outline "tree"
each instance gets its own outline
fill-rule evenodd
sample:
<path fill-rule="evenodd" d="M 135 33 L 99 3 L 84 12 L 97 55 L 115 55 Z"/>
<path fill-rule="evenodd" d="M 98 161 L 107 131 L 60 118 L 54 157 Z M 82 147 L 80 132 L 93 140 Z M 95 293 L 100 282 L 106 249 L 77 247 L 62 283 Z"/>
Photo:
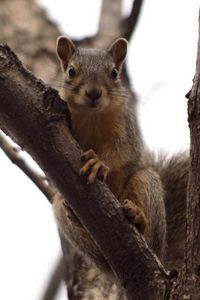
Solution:
<path fill-rule="evenodd" d="M 198 254 L 198 242 L 194 246 L 190 236 L 194 237 L 194 231 L 190 225 L 195 211 L 189 210 L 191 204 L 188 200 L 188 238 L 186 245 L 186 264 L 179 278 L 172 279 L 171 273 L 166 272 L 143 241 L 136 231 L 132 242 L 124 260 L 123 252 L 118 251 L 114 257 L 112 246 L 118 248 L 105 242 L 111 237 L 117 244 L 121 243 L 122 249 L 126 245 L 131 229 L 124 218 L 120 207 L 105 185 L 98 183 L 90 192 L 80 180 L 78 175 L 80 152 L 67 129 L 66 122 L 70 125 L 67 109 L 53 90 L 45 87 L 30 74 L 25 71 L 11 51 L 7 47 L 1 46 L 0 51 L 1 89 L 0 98 L 1 116 L 0 127 L 17 142 L 24 145 L 25 149 L 32 155 L 62 194 L 66 196 L 80 219 L 100 246 L 103 253 L 108 259 L 110 264 L 117 275 L 121 284 L 125 289 L 128 299 L 142 299 L 164 299 L 166 295 L 172 299 L 181 299 L 189 289 L 195 300 L 199 298 L 198 289 L 191 285 L 198 282 L 198 256 L 195 256 L 194 261 L 189 253 L 193 246 Z M 104 20 L 109 18 L 115 25 L 116 30 L 115 34 L 130 37 L 130 28 L 134 28 L 134 15 L 141 1 L 135 1 L 131 14 L 131 18 L 127 18 L 124 22 L 121 22 L 119 2 L 115 1 L 114 5 L 110 6 L 108 1 L 104 1 L 99 35 L 94 39 L 80 41 L 79 44 L 102 45 L 110 39 L 104 29 Z M 112 229 L 103 240 L 98 233 L 98 228 L 94 228 L 94 223 L 90 214 L 84 215 L 80 198 L 80 190 L 93 200 L 93 204 L 97 209 L 96 218 L 105 218 L 105 225 L 108 221 L 103 208 L 108 206 L 117 212 L 118 217 L 112 220 Z M 188 103 L 193 103 L 196 95 L 195 84 Z M 50 199 L 54 193 L 54 189 L 49 185 L 47 194 Z M 121 231 L 121 239 L 115 238 L 115 228 Z M 195 118 L 195 112 L 190 105 L 190 119 Z M 134 269 L 127 272 L 127 265 L 134 264 Z M 25 129 L 28 123 L 31 128 L 31 136 Z M 41 181 L 37 183 L 44 191 L 46 186 Z M 194 175 L 196 165 L 192 165 L 191 179 Z M 46 151 L 45 146 L 47 142 L 53 151 Z M 187 285 L 178 290 L 186 277 Z M 198 208 L 198 199 L 193 199 L 192 206 L 196 203 Z M 189 280 L 194 273 L 196 281 Z M 59 175 L 62 169 L 62 176 L 66 174 L 65 180 Z M 86 203 L 90 212 L 90 201 Z M 57 155 L 55 151 L 55 145 L 60 145 L 56 149 Z M 195 152 L 192 152 L 192 156 L 196 157 Z M 76 184 L 70 188 L 72 182 Z M 37 144 L 34 142 L 37 135 Z M 111 12 L 115 10 L 115 16 Z M 124 76 L 128 79 L 126 72 Z M 104 200 L 99 203 L 100 198 Z M 17 83 L 14 78 L 18 78 Z M 195 128 L 192 123 L 191 128 Z M 70 155 L 66 155 L 67 151 Z M 197 73 L 196 78 L 199 78 Z"/>

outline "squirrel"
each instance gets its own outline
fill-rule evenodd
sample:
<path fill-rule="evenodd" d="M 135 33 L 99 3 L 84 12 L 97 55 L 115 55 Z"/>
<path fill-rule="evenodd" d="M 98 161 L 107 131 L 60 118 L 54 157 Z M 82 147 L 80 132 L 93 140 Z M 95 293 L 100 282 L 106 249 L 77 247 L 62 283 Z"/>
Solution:
<path fill-rule="evenodd" d="M 170 255 L 170 262 L 174 261 L 171 267 L 177 266 L 183 258 L 183 253 L 185 200 L 188 169 L 188 159 L 184 157 L 174 158 L 168 161 L 164 159 L 156 161 L 153 156 L 148 150 L 142 138 L 137 118 L 137 101 L 129 87 L 124 83 L 121 75 L 124 61 L 126 57 L 128 44 L 127 39 L 119 38 L 113 42 L 108 49 L 78 48 L 69 38 L 62 36 L 57 39 L 57 55 L 60 61 L 64 77 L 62 93 L 63 100 L 67 102 L 71 114 L 72 128 L 72 133 L 84 151 L 82 158 L 83 165 L 80 171 L 80 176 L 85 176 L 88 184 L 92 184 L 96 179 L 104 180 L 112 192 L 121 204 L 125 213 L 131 224 L 135 225 L 138 230 L 144 237 L 148 244 L 154 251 L 160 259 L 170 266 L 168 258 Z M 53 204 L 59 230 L 63 237 L 71 241 L 80 251 L 88 256 L 101 270 L 105 271 L 109 268 L 107 263 L 100 251 L 68 205 L 59 196 Z M 175 216 L 180 227 L 171 224 L 176 224 Z M 178 196 L 180 201 L 175 201 Z M 179 219 L 179 212 L 182 214 Z M 177 204 L 181 201 L 181 205 Z"/>

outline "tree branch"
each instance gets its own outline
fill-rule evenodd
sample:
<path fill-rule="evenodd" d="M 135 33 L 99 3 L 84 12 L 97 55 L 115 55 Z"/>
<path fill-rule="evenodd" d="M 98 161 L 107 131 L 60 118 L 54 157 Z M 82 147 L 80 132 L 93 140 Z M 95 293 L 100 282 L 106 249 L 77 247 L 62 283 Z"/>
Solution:
<path fill-rule="evenodd" d="M 138 20 L 141 14 L 142 4 L 143 6 L 144 0 L 135 0 L 133 3 L 131 12 L 129 16 L 124 20 L 124 32 L 123 36 L 129 41 L 134 32 L 138 23 Z"/>
<path fill-rule="evenodd" d="M 193 81 L 193 85 L 191 91 L 185 95 L 188 99 L 188 118 L 190 130 L 190 165 L 188 185 L 187 196 L 186 232 L 184 266 L 176 282 L 175 281 L 169 298 L 171 300 L 179 300 L 186 299 L 199 300 L 200 298 L 200 242 L 200 191 L 200 115 L 200 10 L 199 12 L 199 33 L 195 75 Z"/>
<path fill-rule="evenodd" d="M 104 0 L 102 6 L 101 16 L 100 21 L 99 30 L 95 39 L 95 45 L 98 47 L 104 47 L 109 45 L 109 43 L 117 37 L 122 36 L 129 40 L 133 34 L 135 30 L 138 23 L 139 18 L 144 0 L 134 0 L 130 14 L 127 18 L 123 19 L 122 14 L 122 0 Z M 112 25 L 112 31 L 107 29 Z"/>
<path fill-rule="evenodd" d="M 192 89 L 189 96 L 188 107 L 188 118 L 190 130 L 190 135 L 191 143 L 190 152 L 191 162 L 189 175 L 189 179 L 187 201 L 187 208 L 186 231 L 186 237 L 185 258 L 186 266 L 185 273 L 188 282 L 191 282 L 191 274 L 193 274 L 193 279 L 192 284 L 189 285 L 191 289 L 191 294 L 194 293 L 194 298 L 191 299 L 200 299 L 200 290 L 196 291 L 195 287 L 200 285 L 200 220 L 199 215 L 200 217 L 200 130 L 199 132 L 200 124 L 200 11 L 199 14 L 199 33 L 197 53 L 196 66 L 196 71 L 194 76 Z"/>
<path fill-rule="evenodd" d="M 15 147 L 14 147 L 2 136 L 4 135 L 0 133 L 0 147 L 11 161 L 23 171 L 29 178 L 40 190 L 46 197 L 49 201 L 51 203 L 52 203 L 52 199 L 56 191 L 54 190 L 52 186 L 50 186 L 47 180 L 44 176 L 42 176 L 37 172 L 30 167 L 27 163 L 20 155 L 20 150 Z"/>
<path fill-rule="evenodd" d="M 95 40 L 96 47 L 107 47 L 112 40 L 117 37 L 121 36 L 121 26 L 122 16 L 121 12 L 122 4 L 122 0 L 103 0 L 102 5 L 101 17 L 100 18 L 99 30 L 95 39 L 96 41 Z M 108 29 L 112 23 L 112 30 L 108 30 Z"/>
<path fill-rule="evenodd" d="M 40 78 L 49 83 L 54 83 L 54 79 L 61 80 L 58 76 L 60 72 L 59 64 L 57 64 L 57 59 L 55 53 L 55 42 L 57 37 L 61 34 L 56 24 L 50 20 L 44 9 L 41 9 L 40 5 L 34 0 L 11 0 L 9 1 L 0 1 L 0 41 L 5 42 L 12 46 L 12 47 L 30 70 Z"/>
<path fill-rule="evenodd" d="M 42 300 L 53 300 L 55 297 L 61 284 L 61 282 L 64 278 L 64 271 L 65 271 L 63 258 L 64 257 L 60 258 L 56 265 L 55 269 L 52 274 L 52 275 L 49 280 L 47 287 L 44 294 L 41 299 Z"/>
<path fill-rule="evenodd" d="M 27 151 L 37 162 L 65 198 L 81 222 L 97 243 L 126 292 L 128 299 L 133 299 L 133 295 L 137 294 L 139 299 L 145 299 L 149 300 L 162 299 L 168 282 L 168 275 L 157 259 L 149 249 L 142 237 L 138 234 L 136 230 L 130 226 L 125 217 L 122 209 L 119 203 L 111 193 L 106 185 L 100 182 L 91 185 L 87 185 L 84 178 L 80 178 L 79 172 L 81 165 L 81 155 L 82 151 L 72 137 L 68 128 L 69 114 L 66 106 L 59 97 L 56 91 L 47 87 L 40 81 L 33 77 L 31 73 L 26 70 L 7 46 L 0 45 L 0 52 L 0 128 Z"/>

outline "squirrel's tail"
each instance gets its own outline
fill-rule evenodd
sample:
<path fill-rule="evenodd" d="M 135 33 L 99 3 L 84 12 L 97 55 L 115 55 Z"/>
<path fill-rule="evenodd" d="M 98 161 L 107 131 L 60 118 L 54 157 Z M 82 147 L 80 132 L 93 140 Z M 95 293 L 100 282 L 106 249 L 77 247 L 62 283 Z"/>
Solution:
<path fill-rule="evenodd" d="M 170 269 L 178 268 L 179 269 L 183 262 L 184 253 L 185 233 L 186 209 L 186 200 L 187 186 L 189 167 L 189 156 L 185 154 L 178 154 L 169 159 L 162 157 L 154 161 L 154 166 L 160 175 L 165 191 L 166 216 L 167 220 L 167 241 L 166 258 L 165 262 L 166 266 Z"/>

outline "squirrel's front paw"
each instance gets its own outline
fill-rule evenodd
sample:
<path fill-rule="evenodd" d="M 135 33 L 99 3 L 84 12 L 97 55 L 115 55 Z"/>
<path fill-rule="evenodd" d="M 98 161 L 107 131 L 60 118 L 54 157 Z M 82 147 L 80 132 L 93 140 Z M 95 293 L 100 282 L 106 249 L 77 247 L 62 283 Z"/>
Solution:
<path fill-rule="evenodd" d="M 131 223 L 134 224 L 140 233 L 144 234 L 146 230 L 147 226 L 147 219 L 145 215 L 141 209 L 134 203 L 130 200 L 129 199 L 125 199 L 123 202 L 123 209 L 126 216 Z"/>
<path fill-rule="evenodd" d="M 105 164 L 105 163 L 100 160 L 95 152 L 91 149 L 90 149 L 83 154 L 81 159 L 85 162 L 83 166 L 80 170 L 80 175 L 86 175 L 87 177 L 87 182 L 89 183 L 93 183 L 96 179 L 97 178 L 105 181 L 107 177 L 109 170 L 109 169 Z"/>

